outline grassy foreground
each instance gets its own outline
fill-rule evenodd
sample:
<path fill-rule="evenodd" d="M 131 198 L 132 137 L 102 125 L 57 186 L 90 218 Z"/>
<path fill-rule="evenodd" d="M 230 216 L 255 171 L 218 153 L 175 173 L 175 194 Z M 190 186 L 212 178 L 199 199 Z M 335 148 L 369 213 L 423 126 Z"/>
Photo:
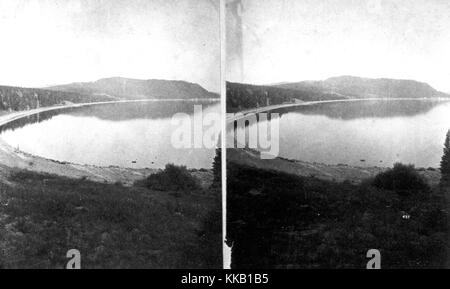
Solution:
<path fill-rule="evenodd" d="M 220 193 L 217 189 L 197 189 L 189 192 L 171 191 L 158 191 L 138 186 L 130 187 L 92 182 L 84 179 L 77 180 L 57 176 L 26 171 L 14 171 L 6 182 L 0 183 L 0 268 L 65 268 L 67 261 L 66 252 L 73 247 L 81 252 L 81 268 L 220 268 L 222 263 Z"/>
<path fill-rule="evenodd" d="M 312 177 L 301 177 L 280 172 L 265 170 L 248 166 L 228 163 L 227 170 L 227 213 L 228 219 L 227 242 L 233 245 L 231 268 L 365 268 L 368 261 L 366 254 L 369 249 L 378 249 L 381 253 L 381 268 L 444 268 L 447 260 L 448 227 L 447 194 L 445 189 L 440 187 L 430 187 L 411 166 L 397 165 L 392 169 L 360 184 L 322 180 Z"/>

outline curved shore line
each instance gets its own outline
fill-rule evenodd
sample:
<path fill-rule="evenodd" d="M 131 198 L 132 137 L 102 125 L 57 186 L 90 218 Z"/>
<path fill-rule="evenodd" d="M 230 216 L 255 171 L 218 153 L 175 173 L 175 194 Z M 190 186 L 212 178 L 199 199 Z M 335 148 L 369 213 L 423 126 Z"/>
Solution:
<path fill-rule="evenodd" d="M 227 124 L 241 119 L 245 118 L 247 114 L 257 114 L 279 109 L 295 107 L 316 105 L 317 104 L 335 103 L 346 102 L 374 101 L 388 101 L 409 100 L 446 101 L 450 101 L 450 98 L 355 98 L 351 99 L 349 98 L 347 99 L 337 99 L 329 100 L 311 101 L 307 101 L 295 103 L 287 103 L 267 106 L 245 110 L 233 113 L 232 112 L 233 116 L 227 118 Z"/>
<path fill-rule="evenodd" d="M 11 170 L 16 169 L 25 169 L 37 172 L 53 174 L 66 177 L 75 178 L 85 178 L 93 181 L 109 183 L 114 183 L 119 182 L 125 185 L 131 185 L 137 180 L 145 177 L 152 173 L 159 171 L 159 169 L 144 168 L 140 169 L 112 166 L 108 167 L 84 164 L 79 164 L 49 159 L 39 156 L 16 150 L 0 137 L 0 180 L 7 182 L 8 176 Z M 81 103 L 75 103 L 68 105 L 63 105 L 44 107 L 23 111 L 13 112 L 0 116 L 0 127 L 14 121 L 40 113 L 57 110 L 63 110 L 67 109 L 97 105 L 121 103 L 149 102 L 168 101 L 221 101 L 216 98 L 193 99 L 150 99 L 128 100 L 119 100 L 99 102 Z"/>
<path fill-rule="evenodd" d="M 194 98 L 189 99 L 148 99 L 126 100 L 122 100 L 106 101 L 98 102 L 78 103 L 74 103 L 67 105 L 63 105 L 42 107 L 24 111 L 19 111 L 10 113 L 0 116 L 0 127 L 1 127 L 13 121 L 26 117 L 40 113 L 45 112 L 57 110 L 61 110 L 88 106 L 108 104 L 126 103 L 147 102 L 173 101 L 220 101 L 220 98 L 206 98 L 202 99 Z"/>
<path fill-rule="evenodd" d="M 278 171 L 290 174 L 306 177 L 313 176 L 322 179 L 342 182 L 347 180 L 356 183 L 358 183 L 379 173 L 385 171 L 389 167 L 379 167 L 375 166 L 363 167 L 358 167 L 345 164 L 343 165 L 337 164 L 313 163 L 295 159 L 288 159 L 279 156 L 273 159 L 261 159 L 260 154 L 257 150 L 244 148 L 234 148 L 227 152 L 227 161 L 234 163 L 258 168 L 268 170 Z M 383 101 L 408 100 L 446 101 L 450 101 L 450 98 L 366 98 L 362 99 L 343 99 L 281 104 L 268 106 L 246 110 L 234 113 L 231 117 L 227 117 L 227 126 L 239 120 L 244 120 L 247 116 L 270 111 L 278 109 L 327 103 L 350 102 L 369 100 Z M 437 185 L 440 180 L 440 172 L 437 170 L 420 170 L 419 174 L 423 176 L 431 185 Z"/>

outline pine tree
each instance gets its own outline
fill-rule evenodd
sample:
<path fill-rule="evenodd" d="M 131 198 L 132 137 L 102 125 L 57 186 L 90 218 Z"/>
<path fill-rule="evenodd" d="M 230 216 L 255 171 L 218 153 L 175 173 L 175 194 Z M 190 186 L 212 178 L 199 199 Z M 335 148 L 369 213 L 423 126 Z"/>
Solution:
<path fill-rule="evenodd" d="M 213 186 L 216 187 L 220 188 L 221 186 L 221 182 L 222 178 L 221 173 L 221 149 L 219 148 L 216 149 L 216 154 L 213 161 L 213 177 L 214 175 L 213 182 Z"/>
<path fill-rule="evenodd" d="M 444 153 L 442 157 L 441 164 L 441 168 L 440 168 L 442 176 L 441 177 L 441 184 L 445 185 L 446 186 L 450 186 L 450 129 L 447 134 L 444 146 Z"/>

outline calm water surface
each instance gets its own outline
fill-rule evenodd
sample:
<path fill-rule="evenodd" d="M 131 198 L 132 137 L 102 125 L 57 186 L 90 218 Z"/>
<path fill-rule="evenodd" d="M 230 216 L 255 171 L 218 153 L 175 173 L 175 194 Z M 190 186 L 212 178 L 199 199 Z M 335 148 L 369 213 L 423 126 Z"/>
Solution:
<path fill-rule="evenodd" d="M 186 166 L 190 168 L 210 168 L 215 154 L 214 149 L 199 148 L 181 149 L 173 147 L 171 143 L 171 136 L 176 127 L 171 121 L 173 114 L 182 112 L 187 113 L 192 119 L 194 111 L 194 104 L 203 104 L 203 114 L 210 112 L 220 112 L 220 106 L 218 102 L 204 102 L 196 103 L 188 101 L 159 101 L 155 102 L 125 103 L 101 105 L 72 109 L 65 111 L 43 113 L 14 122 L 3 128 L 0 137 L 10 145 L 22 151 L 54 160 L 103 166 L 116 165 L 114 166 L 141 168 L 163 168 L 168 162 Z"/>
<path fill-rule="evenodd" d="M 348 103 L 341 103 L 325 104 L 285 109 L 274 111 L 280 113 L 280 156 L 293 159 L 330 164 L 346 164 L 358 166 L 390 166 L 396 162 L 410 163 L 420 167 L 438 167 L 441 159 L 446 132 L 450 129 L 450 102 L 443 102 L 424 100 L 393 100 L 389 101 L 367 101 Z"/>

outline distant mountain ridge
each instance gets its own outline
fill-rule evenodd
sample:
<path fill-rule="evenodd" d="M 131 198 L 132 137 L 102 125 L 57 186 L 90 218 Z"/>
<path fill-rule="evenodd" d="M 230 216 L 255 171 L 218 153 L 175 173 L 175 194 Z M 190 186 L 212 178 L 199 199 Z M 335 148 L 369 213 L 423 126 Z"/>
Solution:
<path fill-rule="evenodd" d="M 274 87 L 318 93 L 331 94 L 336 94 L 346 98 L 423 98 L 450 97 L 450 95 L 439 91 L 430 86 L 429 84 L 413 80 L 394 79 L 382 78 L 366 78 L 351 76 L 339 76 L 320 81 L 305 81 L 290 83 L 285 83 L 273 85 Z"/>
<path fill-rule="evenodd" d="M 172 80 L 165 80 L 153 79 L 145 80 L 117 77 L 105 78 L 92 82 L 81 82 L 49 87 L 47 89 L 60 91 L 64 91 L 92 95 L 103 95 L 118 99 L 171 99 L 206 98 L 218 98 L 219 95 L 208 91 L 197 84 L 184 81 Z"/>
<path fill-rule="evenodd" d="M 441 97 L 450 98 L 450 95 L 436 90 L 428 84 L 412 80 L 403 80 L 383 78 L 375 79 L 350 76 L 339 76 L 320 81 L 305 81 L 289 83 L 280 83 L 268 85 L 256 85 L 240 83 L 227 82 L 226 88 L 227 92 L 227 112 L 235 112 L 247 109 L 276 104 L 289 103 L 304 101 L 334 100 L 343 99 L 384 98 L 437 98 Z"/>

